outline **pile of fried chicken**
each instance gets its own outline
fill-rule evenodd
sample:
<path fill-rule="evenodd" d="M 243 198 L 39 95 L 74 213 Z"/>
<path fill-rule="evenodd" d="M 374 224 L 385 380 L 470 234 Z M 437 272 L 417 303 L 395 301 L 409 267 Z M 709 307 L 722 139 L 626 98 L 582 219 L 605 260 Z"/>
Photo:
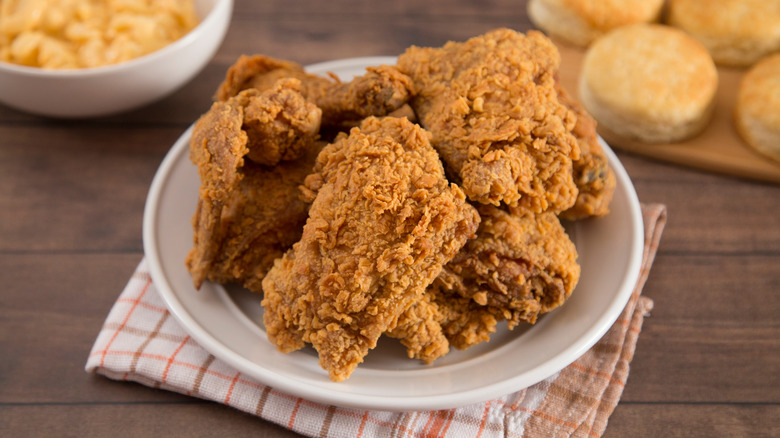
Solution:
<path fill-rule="evenodd" d="M 236 283 L 262 295 L 263 319 L 269 340 L 285 353 L 310 345 L 317 350 L 320 364 L 334 381 L 346 380 L 383 334 L 401 341 L 411 357 L 430 363 L 453 348 L 464 349 L 488 340 L 501 321 L 513 328 L 561 305 L 576 287 L 580 274 L 576 249 L 560 222 L 607 215 L 616 180 L 597 139 L 594 120 L 556 83 L 560 57 L 554 44 L 540 33 L 499 29 L 463 42 L 450 42 L 439 48 L 409 47 L 394 64 L 371 67 L 350 82 L 307 74 L 299 64 L 259 55 L 241 57 L 228 71 L 211 108 L 193 126 L 189 155 L 200 176 L 199 202 L 193 219 L 194 245 L 185 262 L 198 290 L 204 281 Z"/>

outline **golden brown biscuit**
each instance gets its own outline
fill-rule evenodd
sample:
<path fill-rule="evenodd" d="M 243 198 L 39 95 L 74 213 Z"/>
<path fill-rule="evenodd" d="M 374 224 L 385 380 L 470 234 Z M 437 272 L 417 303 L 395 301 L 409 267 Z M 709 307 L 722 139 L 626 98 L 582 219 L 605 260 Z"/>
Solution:
<path fill-rule="evenodd" d="M 702 43 L 710 52 L 716 64 L 728 66 L 749 66 L 763 57 L 780 49 L 780 0 L 669 0 L 667 19 L 668 23 L 685 31 Z"/>
<path fill-rule="evenodd" d="M 598 37 L 615 28 L 630 24 L 658 21 L 664 2 L 663 0 L 530 0 L 527 7 L 529 16 L 536 26 L 551 36 L 581 47 L 587 46 Z"/>
<path fill-rule="evenodd" d="M 579 85 L 582 103 L 598 122 L 601 129 L 620 137 L 651 143 L 678 141 L 695 135 L 705 127 L 710 117 L 718 82 L 718 73 L 710 56 L 702 45 L 680 30 L 656 24 L 639 24 L 619 28 L 598 39 L 586 53 Z"/>
<path fill-rule="evenodd" d="M 759 152 L 775 160 L 780 162 L 780 54 L 775 54 L 762 60 L 750 69 L 742 79 L 735 111 L 735 122 L 738 132 L 747 143 Z"/>

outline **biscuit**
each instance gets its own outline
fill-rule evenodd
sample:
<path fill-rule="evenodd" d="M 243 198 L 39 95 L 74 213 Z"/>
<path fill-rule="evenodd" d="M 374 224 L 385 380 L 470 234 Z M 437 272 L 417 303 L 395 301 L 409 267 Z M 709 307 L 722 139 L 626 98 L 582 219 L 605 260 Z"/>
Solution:
<path fill-rule="evenodd" d="M 756 150 L 766 156 L 780 162 L 780 54 L 774 54 L 758 62 L 745 74 L 740 85 L 735 110 L 735 125 L 741 137 Z"/>
<path fill-rule="evenodd" d="M 753 64 L 763 57 L 780 49 L 780 0 L 670 0 L 666 19 L 668 23 L 685 31 L 702 43 L 710 52 L 716 64 L 726 66 L 745 67 Z"/>
<path fill-rule="evenodd" d="M 585 47 L 598 37 L 615 28 L 625 25 L 638 23 L 659 21 L 664 0 L 529 0 L 527 8 L 529 16 L 533 23 L 550 36 L 578 46 Z"/>
<path fill-rule="evenodd" d="M 711 116 L 718 83 L 718 73 L 710 56 L 702 45 L 680 30 L 657 24 L 638 24 L 618 28 L 598 39 L 586 52 L 580 77 L 579 90 L 582 103 L 598 122 L 601 130 L 618 137 L 649 143 L 676 142 L 693 136 L 703 130 Z"/>

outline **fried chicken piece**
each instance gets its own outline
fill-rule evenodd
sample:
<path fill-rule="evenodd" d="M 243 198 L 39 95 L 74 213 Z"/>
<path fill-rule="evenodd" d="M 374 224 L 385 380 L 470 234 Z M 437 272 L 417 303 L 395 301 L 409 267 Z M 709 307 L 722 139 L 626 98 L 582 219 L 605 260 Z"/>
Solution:
<path fill-rule="evenodd" d="M 248 161 L 242 169 L 244 175 L 222 210 L 220 219 L 219 248 L 208 274 L 208 279 L 218 283 L 237 283 L 254 292 L 262 293 L 262 280 L 274 261 L 300 239 L 308 214 L 309 204 L 302 199 L 299 187 L 312 170 L 318 152 L 322 145 L 318 144 L 309 148 L 305 156 L 293 161 L 284 161 L 271 169 Z"/>
<path fill-rule="evenodd" d="M 422 360 L 425 364 L 430 364 L 436 359 L 447 354 L 449 350 L 449 343 L 442 326 L 444 322 L 444 316 L 440 310 L 439 305 L 431 300 L 432 296 L 427 291 L 423 295 L 399 316 L 396 326 L 388 331 L 386 335 L 400 340 L 407 349 L 408 358 Z"/>
<path fill-rule="evenodd" d="M 475 239 L 468 241 L 459 254 L 448 263 L 420 300 L 399 318 L 398 326 L 387 334 L 398 339 L 406 346 L 410 358 L 417 358 L 429 363 L 447 353 L 449 346 L 462 350 L 488 340 L 496 330 L 499 322 L 506 321 L 511 330 L 522 321 L 534 323 L 539 315 L 561 305 L 571 293 L 579 280 L 580 268 L 576 261 L 577 257 L 576 249 L 555 215 L 549 212 L 536 215 L 514 216 L 493 206 L 479 206 L 479 211 L 482 219 Z"/>
<path fill-rule="evenodd" d="M 243 130 L 248 134 L 249 152 L 246 156 L 254 162 L 268 166 L 274 166 L 284 160 L 294 160 L 305 154 L 312 144 L 312 140 L 317 138 L 320 127 L 321 111 L 318 107 L 302 98 L 300 80 L 283 77 L 271 87 L 261 92 L 255 89 L 243 91 L 236 96 L 244 110 Z"/>
<path fill-rule="evenodd" d="M 616 177 L 601 146 L 598 141 L 595 119 L 572 97 L 559 85 L 557 88 L 560 101 L 576 114 L 577 122 L 572 132 L 577 139 L 580 149 L 580 158 L 573 162 L 573 177 L 578 189 L 578 195 L 574 206 L 562 212 L 559 216 L 564 219 L 573 220 L 584 219 L 590 217 L 600 217 L 609 213 L 609 205 L 612 199 L 616 185 Z"/>
<path fill-rule="evenodd" d="M 233 102 L 216 102 L 194 125 L 190 142 L 190 159 L 197 166 L 200 179 L 199 198 L 196 211 L 192 221 L 194 232 L 194 247 L 187 256 L 186 265 L 192 276 L 194 287 L 198 290 L 207 277 L 219 248 L 221 211 L 244 174 L 240 171 L 244 164 L 244 158 L 249 150 L 247 146 L 247 135 L 241 128 L 243 121 L 243 108 Z"/>
<path fill-rule="evenodd" d="M 323 110 L 322 123 L 325 126 L 339 125 L 360 120 L 369 116 L 384 116 L 400 108 L 408 102 L 410 96 L 411 80 L 394 66 L 369 67 L 365 75 L 354 78 L 351 82 L 341 83 L 335 76 L 327 78 L 306 73 L 301 65 L 290 61 L 279 60 L 263 55 L 247 56 L 243 55 L 228 70 L 226 77 L 216 93 L 217 100 L 225 100 L 246 89 L 253 88 L 264 90 L 281 78 L 296 78 L 302 82 L 304 96 Z"/>
<path fill-rule="evenodd" d="M 505 204 L 533 212 L 562 211 L 572 206 L 577 196 L 577 189 L 572 177 L 572 161 L 579 157 L 579 147 L 571 132 L 576 121 L 575 115 L 559 102 L 555 88 L 555 76 L 560 63 L 560 55 L 551 41 L 538 32 L 532 31 L 525 35 L 506 29 L 499 29 L 462 43 L 450 42 L 439 48 L 411 47 L 397 59 L 400 70 L 411 77 L 414 83 L 412 105 L 423 127 L 432 132 L 434 145 L 470 200 L 485 204 Z"/>
<path fill-rule="evenodd" d="M 269 340 L 284 352 L 294 351 L 309 343 L 318 351 L 320 364 L 334 381 L 342 381 L 350 375 L 383 333 L 395 328 L 402 313 L 421 297 L 427 287 L 476 230 L 479 219 L 476 210 L 465 201 L 465 195 L 457 186 L 448 184 L 437 154 L 430 144 L 429 134 L 404 118 L 370 118 L 323 149 L 318 158 L 314 174 L 306 178 L 306 187 L 315 195 L 301 239 L 276 262 L 263 281 L 264 321 Z"/>
<path fill-rule="evenodd" d="M 413 306 L 402 314 L 395 328 L 387 332 L 388 336 L 399 339 L 406 348 L 409 358 L 420 359 L 428 365 L 438 358 L 447 354 L 451 346 L 462 350 L 482 342 L 488 341 L 491 334 L 495 332 L 499 321 L 506 319 L 508 313 L 500 309 L 479 305 L 475 301 L 441 289 L 435 282 Z"/>
<path fill-rule="evenodd" d="M 480 305 L 492 308 L 491 313 L 498 318 L 507 320 L 510 330 L 522 320 L 533 324 L 539 315 L 558 307 L 569 297 L 579 280 L 580 272 L 576 249 L 556 215 L 551 212 L 536 214 L 514 215 L 493 206 L 484 205 L 479 207 L 481 222 L 476 238 L 468 242 L 461 251 L 444 268 L 434 284 L 440 291 L 455 293 Z"/>
<path fill-rule="evenodd" d="M 464 350 L 479 343 L 488 341 L 497 328 L 498 323 L 506 319 L 510 316 L 508 311 L 493 307 L 480 305 L 473 300 L 442 289 L 442 283 L 431 286 L 426 294 L 429 300 L 436 305 L 440 315 L 440 325 L 445 336 L 451 346 L 460 350 Z"/>
<path fill-rule="evenodd" d="M 272 87 L 279 79 L 288 78 L 296 78 L 308 86 L 318 83 L 328 84 L 332 82 L 326 78 L 307 74 L 299 64 L 289 61 L 277 59 L 262 55 L 241 55 L 235 63 L 229 68 L 223 81 L 219 86 L 215 96 L 215 100 L 225 101 L 244 90 L 253 88 L 262 90 Z"/>
<path fill-rule="evenodd" d="M 447 354 L 450 346 L 462 350 L 490 339 L 490 335 L 496 331 L 498 322 L 511 318 L 512 314 L 510 311 L 494 307 L 481 305 L 470 298 L 463 297 L 448 289 L 443 281 L 434 281 L 425 294 L 400 316 L 396 327 L 387 332 L 388 336 L 399 339 L 406 348 L 409 358 L 422 360 L 425 364 L 430 364 L 436 359 Z"/>
<path fill-rule="evenodd" d="M 194 231 L 194 246 L 185 261 L 197 290 L 207 278 L 220 282 L 237 281 L 258 292 L 260 279 L 276 258 L 299 238 L 309 205 L 300 199 L 298 187 L 312 168 L 316 154 L 315 142 L 318 110 L 295 91 L 297 81 L 287 80 L 262 93 L 256 90 L 248 90 L 224 102 L 217 102 L 194 124 L 190 144 L 190 159 L 197 166 L 201 183 L 197 209 L 192 220 Z M 267 163 L 287 159 L 273 169 L 248 162 L 247 156 L 263 157 L 260 161 Z M 290 137 L 289 132 L 296 132 L 295 138 Z M 304 152 L 308 157 L 297 157 Z M 258 138 L 259 132 L 266 133 Z"/>

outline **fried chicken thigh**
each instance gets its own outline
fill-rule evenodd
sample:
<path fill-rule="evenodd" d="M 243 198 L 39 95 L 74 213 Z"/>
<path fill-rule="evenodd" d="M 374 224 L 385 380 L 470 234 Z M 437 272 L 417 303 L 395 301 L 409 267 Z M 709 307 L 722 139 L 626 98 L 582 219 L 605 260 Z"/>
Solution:
<path fill-rule="evenodd" d="M 559 102 L 555 88 L 555 75 L 560 63 L 560 55 L 551 41 L 538 32 L 532 31 L 525 35 L 506 29 L 499 29 L 462 43 L 450 42 L 439 48 L 411 47 L 397 59 L 400 70 L 411 77 L 414 84 L 412 105 L 423 127 L 432 132 L 434 145 L 470 200 L 485 204 L 503 204 L 538 213 L 545 211 L 559 212 L 572 206 L 577 196 L 577 189 L 572 177 L 572 161 L 579 157 L 579 147 L 571 132 L 576 121 L 575 115 Z"/>
<path fill-rule="evenodd" d="M 290 61 L 280 60 L 263 55 L 243 56 L 229 69 L 225 79 L 218 89 L 216 96 L 217 100 L 225 100 L 246 89 L 254 88 L 263 90 L 273 85 L 279 78 L 295 78 L 302 82 L 302 92 L 305 97 L 322 109 L 322 125 L 327 126 L 339 125 L 358 121 L 369 116 L 384 116 L 397 110 L 407 103 L 410 96 L 411 80 L 395 67 L 386 65 L 367 68 L 367 73 L 347 83 L 342 83 L 334 77 L 327 78 L 306 73 L 301 65 Z"/>
<path fill-rule="evenodd" d="M 481 306 L 488 306 L 489 313 L 501 320 L 506 319 L 511 329 L 521 321 L 534 323 L 538 316 L 560 306 L 571 293 L 579 280 L 580 271 L 576 249 L 556 215 L 550 212 L 539 214 L 528 213 L 523 216 L 513 215 L 495 207 L 483 205 L 479 207 L 481 222 L 476 238 L 469 241 L 461 251 L 446 265 L 433 285 L 442 293 L 453 293 L 472 300 Z"/>
<path fill-rule="evenodd" d="M 320 364 L 334 381 L 346 380 L 383 333 L 396 327 L 400 316 L 419 299 L 447 262 L 459 251 L 467 239 L 474 236 L 479 219 L 476 210 L 465 201 L 465 195 L 458 187 L 447 182 L 442 165 L 430 142 L 430 135 L 404 118 L 370 118 L 323 149 L 318 158 L 314 174 L 307 178 L 306 185 L 315 196 L 301 239 L 277 261 L 261 283 L 264 291 L 264 321 L 269 340 L 284 352 L 292 352 L 310 343 L 319 353 Z"/>
<path fill-rule="evenodd" d="M 511 330 L 522 321 L 534 323 L 539 315 L 558 307 L 569 297 L 579 280 L 580 271 L 576 249 L 555 215 L 550 212 L 517 216 L 492 206 L 483 205 L 477 208 L 482 219 L 475 239 L 469 240 L 457 255 L 446 265 L 420 301 L 400 318 L 398 327 L 388 334 L 399 339 L 407 348 L 409 357 L 420 359 L 428 363 L 447 353 L 449 346 L 464 349 L 488 340 L 499 322 L 506 321 Z"/>
<path fill-rule="evenodd" d="M 306 102 L 297 90 L 299 82 L 295 80 L 284 80 L 264 92 L 248 90 L 223 102 L 217 102 L 195 123 L 190 143 L 190 159 L 197 166 L 201 183 L 197 209 L 193 218 L 194 246 L 185 261 L 197 290 L 207 278 L 219 282 L 237 282 L 259 292 L 261 279 L 277 257 L 299 239 L 309 206 L 301 200 L 298 188 L 312 169 L 317 151 L 315 141 L 319 124 L 319 111 L 313 104 Z M 277 165 L 272 167 L 252 163 L 250 157 L 255 157 L 260 163 Z"/>

